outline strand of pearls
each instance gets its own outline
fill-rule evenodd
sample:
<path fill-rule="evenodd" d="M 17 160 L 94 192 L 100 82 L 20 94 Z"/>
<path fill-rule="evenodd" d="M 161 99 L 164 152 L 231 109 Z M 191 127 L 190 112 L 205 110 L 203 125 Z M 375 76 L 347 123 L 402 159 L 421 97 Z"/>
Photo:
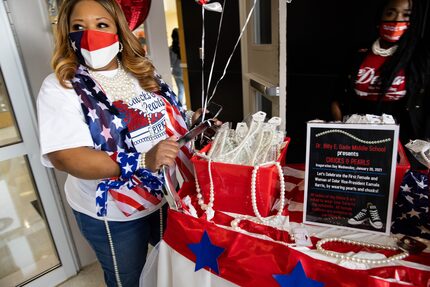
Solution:
<path fill-rule="evenodd" d="M 259 222 L 265 224 L 276 227 L 279 224 L 282 214 L 285 203 L 285 187 L 284 176 L 282 168 L 279 162 L 268 162 L 255 166 L 252 172 L 251 181 L 251 202 L 254 213 Z M 279 176 L 280 184 L 280 208 L 275 216 L 265 217 L 267 218 L 262 217 L 258 209 L 256 197 L 256 184 L 258 171 L 260 167 L 267 166 L 276 165 Z M 209 202 L 205 204 L 197 176 L 195 176 L 195 184 L 197 196 L 198 203 L 202 210 L 206 212 L 208 215 L 213 213 L 213 209 L 215 197 L 215 193 L 212 175 L 211 167 L 212 159 L 206 155 L 201 153 L 196 153 L 196 155 L 208 160 L 209 187 Z M 196 174 L 195 168 L 194 173 Z"/>
<path fill-rule="evenodd" d="M 277 159 L 277 157 L 273 157 L 271 150 L 272 147 L 277 145 L 273 142 L 274 136 L 275 135 L 273 131 L 267 131 L 261 135 L 265 137 L 264 142 L 259 145 L 259 149 L 257 150 L 258 152 L 254 155 L 253 160 L 253 164 L 255 164 L 259 162 L 263 162 L 272 161 Z"/>
<path fill-rule="evenodd" d="M 279 162 L 270 162 L 254 166 L 252 173 L 251 182 L 251 201 L 254 213 L 260 222 L 271 224 L 269 223 L 278 223 L 283 211 L 284 206 L 285 202 L 285 187 L 284 176 L 282 168 Z M 256 184 L 258 171 L 260 167 L 269 165 L 275 165 L 277 168 L 279 177 L 280 185 L 280 207 L 275 217 L 268 217 L 266 218 L 262 217 L 258 209 L 256 197 Z"/>
<path fill-rule="evenodd" d="M 394 251 L 400 249 L 393 246 L 386 246 L 378 244 L 362 242 L 341 238 L 334 237 L 332 238 L 326 238 L 318 241 L 316 245 L 317 251 L 325 255 L 336 258 L 344 260 L 352 261 L 358 263 L 371 264 L 375 264 L 377 265 L 389 263 L 397 260 L 401 260 L 409 256 L 409 252 L 405 251 L 401 253 L 392 256 L 385 259 L 369 259 L 353 257 L 346 254 L 328 250 L 326 250 L 322 247 L 325 243 L 330 242 L 339 242 L 347 244 L 355 245 L 379 249 L 390 250 Z"/>
<path fill-rule="evenodd" d="M 207 158 L 208 162 L 208 171 L 210 180 L 209 185 L 210 183 L 209 192 L 209 200 L 208 204 L 205 204 L 204 201 L 198 181 L 197 176 L 195 176 L 195 183 L 197 195 L 198 203 L 201 208 L 203 211 L 207 211 L 209 208 L 212 209 L 214 204 L 214 194 L 215 194 L 212 176 L 211 168 L 211 164 L 212 160 L 209 158 Z"/>
<path fill-rule="evenodd" d="M 255 147 L 255 152 L 253 156 L 250 158 L 252 158 L 251 161 L 252 165 L 255 165 L 257 162 L 257 157 L 262 154 L 263 154 L 263 151 L 261 151 L 265 148 L 265 144 L 263 142 L 265 138 L 265 133 L 263 129 L 260 134 L 257 136 L 258 142 L 258 143 Z M 244 148 L 246 149 L 246 145 Z M 270 145 L 270 142 L 269 143 Z"/>
<path fill-rule="evenodd" d="M 128 74 L 124 69 L 120 61 L 118 59 L 118 68 L 117 72 L 114 77 L 109 77 L 95 71 L 89 70 L 89 74 L 96 80 L 103 89 L 107 96 L 109 96 L 114 101 L 118 101 L 120 100 L 129 103 L 132 98 L 136 96 L 136 92 L 135 85 L 132 78 Z"/>
<path fill-rule="evenodd" d="M 151 119 L 151 115 L 149 113 L 147 108 L 146 107 L 145 114 L 145 115 L 148 121 L 149 125 L 149 129 L 150 135 L 152 146 L 154 146 L 154 140 L 155 138 L 153 126 Z"/>
<path fill-rule="evenodd" d="M 140 153 L 140 155 L 138 161 L 138 168 L 141 169 L 146 169 L 146 153 Z"/>
<path fill-rule="evenodd" d="M 317 134 L 314 136 L 319 137 L 327 134 L 334 133 L 340 133 L 345 135 L 359 142 L 366 144 L 379 144 L 389 142 L 392 140 L 390 138 L 373 141 L 366 141 L 359 138 L 345 131 L 337 129 L 330 129 L 332 130 L 327 130 L 323 132 Z"/>
<path fill-rule="evenodd" d="M 118 265 L 117 263 L 116 254 L 115 250 L 111 233 L 108 222 L 108 221 L 105 216 L 104 219 L 104 221 L 108 239 L 110 249 L 112 257 L 113 264 L 115 277 L 117 284 L 118 287 L 122 287 L 121 279 L 120 278 Z"/>
<path fill-rule="evenodd" d="M 376 55 L 378 55 L 384 57 L 390 56 L 394 54 L 398 47 L 399 46 L 395 45 L 387 49 L 384 49 L 380 47 L 380 45 L 379 38 L 373 43 L 372 48 L 372 52 Z"/>
<path fill-rule="evenodd" d="M 265 235 L 251 232 L 242 229 L 239 225 L 242 220 L 247 220 L 253 223 L 261 225 L 269 226 L 283 231 L 287 231 L 289 233 L 290 237 L 291 240 L 294 241 L 294 235 L 290 233 L 291 232 L 287 229 L 282 227 L 282 223 L 281 222 L 277 222 L 276 227 L 273 223 L 273 221 L 266 223 L 268 222 L 261 222 L 258 218 L 247 215 L 240 215 L 230 222 L 230 224 L 233 230 L 240 233 L 251 235 L 258 238 L 267 240 L 268 239 L 286 246 L 292 246 L 296 245 L 293 243 L 289 243 L 282 241 L 275 240 Z M 271 217 L 274 218 L 274 216 Z"/>

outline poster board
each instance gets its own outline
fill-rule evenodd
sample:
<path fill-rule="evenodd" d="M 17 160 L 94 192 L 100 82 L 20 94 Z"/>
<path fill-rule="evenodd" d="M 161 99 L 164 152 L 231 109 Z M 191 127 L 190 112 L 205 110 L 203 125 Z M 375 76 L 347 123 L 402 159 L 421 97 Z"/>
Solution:
<path fill-rule="evenodd" d="M 307 140 L 305 178 L 305 192 L 303 222 L 313 224 L 388 234 L 390 233 L 396 164 L 399 127 L 394 125 L 346 124 L 318 123 L 307 123 Z"/>

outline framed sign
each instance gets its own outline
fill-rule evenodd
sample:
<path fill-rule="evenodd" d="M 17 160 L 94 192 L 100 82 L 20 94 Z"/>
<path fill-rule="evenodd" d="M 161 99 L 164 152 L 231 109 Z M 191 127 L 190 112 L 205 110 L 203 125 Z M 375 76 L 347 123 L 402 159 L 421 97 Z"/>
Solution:
<path fill-rule="evenodd" d="M 390 230 L 397 152 L 398 135 L 399 129 L 397 125 L 342 124 L 320 123 L 307 123 L 307 139 L 305 185 L 304 215 L 303 222 L 373 232 L 389 234 Z"/>

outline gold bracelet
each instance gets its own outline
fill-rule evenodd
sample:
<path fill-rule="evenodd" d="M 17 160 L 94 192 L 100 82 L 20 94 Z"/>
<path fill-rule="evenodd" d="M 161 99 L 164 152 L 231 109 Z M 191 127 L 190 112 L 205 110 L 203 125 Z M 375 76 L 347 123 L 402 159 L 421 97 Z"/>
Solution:
<path fill-rule="evenodd" d="M 146 165 L 145 161 L 146 153 L 141 153 L 139 158 L 139 162 L 138 167 L 140 169 L 146 169 Z"/>

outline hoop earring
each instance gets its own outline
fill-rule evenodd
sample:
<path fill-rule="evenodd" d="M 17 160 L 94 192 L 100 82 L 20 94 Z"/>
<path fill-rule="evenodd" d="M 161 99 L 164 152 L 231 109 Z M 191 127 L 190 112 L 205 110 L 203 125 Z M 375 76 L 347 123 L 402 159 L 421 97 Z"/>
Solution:
<path fill-rule="evenodd" d="M 122 52 L 123 50 L 123 45 L 120 41 L 119 43 L 119 52 Z"/>

